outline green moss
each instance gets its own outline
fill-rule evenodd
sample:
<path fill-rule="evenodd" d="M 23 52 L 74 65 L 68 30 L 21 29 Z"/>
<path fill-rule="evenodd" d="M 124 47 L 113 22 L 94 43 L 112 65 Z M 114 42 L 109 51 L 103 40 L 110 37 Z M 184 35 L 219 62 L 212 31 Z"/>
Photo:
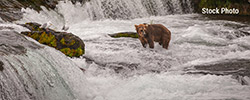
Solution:
<path fill-rule="evenodd" d="M 70 55 L 71 51 L 71 49 L 69 48 L 64 48 L 59 50 L 61 51 L 61 52 L 68 56 Z M 70 57 L 72 57 L 71 55 Z"/>
<path fill-rule="evenodd" d="M 58 50 L 59 50 L 66 55 L 70 57 L 79 57 L 84 54 L 84 47 L 83 49 L 80 45 L 77 49 L 77 46 L 79 43 L 79 41 L 75 40 L 73 40 L 75 39 L 69 36 L 71 35 L 67 35 L 60 39 L 56 39 L 56 36 L 51 33 L 49 33 L 44 30 L 38 27 L 40 26 L 35 24 L 29 23 L 25 23 L 28 25 L 32 28 L 32 32 L 22 32 L 22 34 L 26 35 L 36 40 L 40 43 L 43 44 L 56 48 Z M 42 30 L 43 31 L 38 31 L 38 30 Z M 77 45 L 75 45 L 76 43 Z M 73 48 L 75 49 L 72 49 Z"/>
<path fill-rule="evenodd" d="M 36 40 L 40 39 L 39 38 L 39 34 L 37 33 L 35 33 L 30 36 L 30 37 Z M 29 32 L 29 34 L 30 34 L 30 33 Z"/>
<path fill-rule="evenodd" d="M 75 40 L 72 40 L 69 45 L 74 45 L 75 44 Z"/>
<path fill-rule="evenodd" d="M 69 43 L 65 42 L 65 39 L 63 37 L 60 41 L 63 45 L 70 46 L 74 45 L 76 43 L 75 40 L 73 40 Z"/>
<path fill-rule="evenodd" d="M 127 37 L 138 38 L 138 34 L 131 34 L 123 33 L 119 33 L 117 34 L 110 37 L 112 37 L 116 38 L 123 37 Z"/>
<path fill-rule="evenodd" d="M 76 49 L 76 54 L 74 55 L 78 57 L 84 54 L 84 50 L 82 50 L 81 46 Z"/>
<path fill-rule="evenodd" d="M 63 37 L 60 41 L 60 43 L 63 43 L 61 44 L 66 45 L 65 40 Z"/>
<path fill-rule="evenodd" d="M 57 44 L 55 37 L 51 42 L 50 41 L 51 46 L 56 48 Z"/>
<path fill-rule="evenodd" d="M 43 42 L 44 44 L 47 38 L 47 35 L 44 31 L 40 36 L 40 37 L 38 41 L 38 42 L 43 44 Z"/>
<path fill-rule="evenodd" d="M 55 36 L 50 33 L 49 34 L 48 36 L 46 32 L 43 32 L 40 36 L 38 41 L 39 43 L 48 45 L 52 47 L 56 47 L 57 45 L 56 44 L 56 40 Z"/>
<path fill-rule="evenodd" d="M 81 46 L 79 47 L 75 50 L 75 49 L 66 48 L 60 49 L 61 52 L 70 57 L 78 57 L 84 54 L 84 50 L 82 50 Z"/>

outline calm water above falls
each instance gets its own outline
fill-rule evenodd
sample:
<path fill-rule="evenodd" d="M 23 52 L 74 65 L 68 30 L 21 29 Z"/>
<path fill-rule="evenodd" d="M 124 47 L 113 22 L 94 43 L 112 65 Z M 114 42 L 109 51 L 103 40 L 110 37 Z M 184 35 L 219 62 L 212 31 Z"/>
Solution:
<path fill-rule="evenodd" d="M 245 100 L 250 99 L 250 85 L 242 85 L 230 75 L 225 76 L 207 75 L 195 75 L 185 74 L 185 69 L 190 68 L 194 65 L 210 64 L 228 59 L 250 59 L 250 36 L 244 36 L 244 32 L 250 32 L 250 25 L 237 22 L 221 20 L 211 20 L 200 15 L 196 14 L 184 14 L 181 12 L 173 11 L 175 15 L 169 15 L 160 11 L 154 16 L 153 12 L 147 9 L 140 9 L 144 3 L 137 2 L 133 0 L 129 0 L 123 4 L 121 1 L 117 2 L 113 2 L 109 0 L 99 0 L 102 1 L 108 1 L 111 3 L 105 3 L 111 5 L 116 3 L 121 4 L 116 8 L 123 9 L 127 8 L 123 5 L 128 5 L 134 2 L 139 6 L 130 5 L 131 8 L 136 7 L 144 12 L 138 15 L 131 13 L 131 9 L 126 10 L 126 16 L 122 17 L 117 16 L 113 18 L 112 14 L 119 15 L 123 15 L 119 12 L 105 12 L 99 2 L 93 0 L 83 6 L 77 5 L 73 5 L 69 3 L 59 3 L 57 11 L 49 11 L 45 9 L 40 14 L 30 9 L 22 9 L 25 13 L 23 19 L 17 22 L 22 23 L 32 21 L 43 23 L 49 20 L 53 22 L 53 29 L 60 29 L 64 23 L 71 28 L 68 31 L 82 38 L 86 45 L 86 54 L 81 58 L 76 58 L 70 59 L 77 65 L 86 69 L 85 75 L 87 81 L 90 85 L 92 92 L 87 96 L 93 100 L 167 100 L 218 99 L 241 99 Z M 164 49 L 156 43 L 155 49 L 143 48 L 138 39 L 126 38 L 111 38 L 106 34 L 131 31 L 135 32 L 134 24 L 149 23 L 150 21 L 165 25 L 172 33 L 172 39 L 170 45 L 169 50 Z M 176 6 L 174 1 L 167 4 L 175 5 L 175 9 L 181 6 Z M 58 56 L 58 52 L 54 55 L 52 51 L 52 57 Z M 157 4 L 162 0 L 153 0 Z M 85 58 L 93 59 L 92 62 Z M 78 76 L 78 74 L 72 73 L 72 75 Z M 103 13 L 96 13 L 99 11 L 103 11 Z M 75 9 L 70 12 L 68 10 Z M 111 17 L 107 17 L 110 13 Z M 79 11 L 84 13 L 79 14 Z M 94 7 L 99 9 L 92 9 Z M 81 92 L 81 90 L 76 90 Z"/>

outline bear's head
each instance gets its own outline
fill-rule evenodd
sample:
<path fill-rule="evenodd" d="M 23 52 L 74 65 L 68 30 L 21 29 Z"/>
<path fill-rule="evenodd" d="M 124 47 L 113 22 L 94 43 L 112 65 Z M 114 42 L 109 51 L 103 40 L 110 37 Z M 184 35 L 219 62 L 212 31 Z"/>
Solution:
<path fill-rule="evenodd" d="M 142 37 L 146 37 L 146 31 L 148 27 L 148 24 L 144 23 L 144 24 L 135 25 L 136 30 L 139 36 Z"/>

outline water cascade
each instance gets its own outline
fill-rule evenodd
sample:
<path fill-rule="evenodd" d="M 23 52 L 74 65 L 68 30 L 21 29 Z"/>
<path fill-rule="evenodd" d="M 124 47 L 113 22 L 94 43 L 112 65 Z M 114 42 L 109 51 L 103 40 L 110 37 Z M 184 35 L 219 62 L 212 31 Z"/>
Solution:
<path fill-rule="evenodd" d="M 70 26 L 68 31 L 80 37 L 85 42 L 85 54 L 79 58 L 68 58 L 58 51 L 47 46 L 39 44 L 30 38 L 26 39 L 18 33 L 9 35 L 6 31 L 12 30 L 19 32 L 25 30 L 20 25 L 5 23 L 0 25 L 1 34 L 0 35 L 0 59 L 0 99 L 7 100 L 25 99 L 52 100 L 72 99 L 85 100 L 171 100 L 216 99 L 225 100 L 229 99 L 242 100 L 246 100 L 250 99 L 250 85 L 242 85 L 239 81 L 235 79 L 233 74 L 225 74 L 222 72 L 238 74 L 243 74 L 239 72 L 248 72 L 248 65 L 250 57 L 250 25 L 242 22 L 222 20 L 213 20 L 198 14 L 193 14 L 193 10 L 191 0 L 74 0 L 77 1 L 85 1 L 81 3 L 64 0 L 65 1 L 59 1 L 54 10 L 43 7 L 41 11 L 37 11 L 29 8 L 24 8 L 21 10 L 23 17 L 14 23 L 36 22 L 41 24 L 49 21 L 53 22 L 51 28 L 55 30 L 60 30 L 63 25 Z M 156 43 L 154 49 L 147 48 L 143 48 L 139 40 L 135 38 L 112 38 L 107 34 L 123 32 L 135 32 L 134 24 L 149 23 L 150 21 L 164 25 L 171 31 L 172 37 L 168 51 Z M 194 66 L 211 68 L 213 65 L 218 67 L 214 69 L 217 74 L 200 74 L 198 69 Z M 217 68 L 222 70 L 225 68 L 233 68 L 229 71 L 218 71 Z M 250 74 L 242 73 L 246 76 L 239 77 L 244 79 Z M 79 67 L 86 69 L 83 73 Z M 197 71 L 198 74 L 189 74 Z M 21 40 L 16 39 L 17 35 Z M 9 53 L 5 50 L 12 51 Z M 203 72 L 211 72 L 207 70 Z M 240 65 L 242 68 L 238 69 Z"/>

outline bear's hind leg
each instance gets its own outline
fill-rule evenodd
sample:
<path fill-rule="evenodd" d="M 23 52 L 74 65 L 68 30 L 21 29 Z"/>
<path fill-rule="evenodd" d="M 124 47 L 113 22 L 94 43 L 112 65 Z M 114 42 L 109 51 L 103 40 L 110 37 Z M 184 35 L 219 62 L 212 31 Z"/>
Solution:
<path fill-rule="evenodd" d="M 165 41 L 167 40 L 163 41 L 163 46 L 162 44 L 163 48 L 168 49 L 169 43 L 169 41 Z"/>
<path fill-rule="evenodd" d="M 148 43 L 150 48 L 154 48 L 154 42 L 151 40 L 149 40 Z"/>

